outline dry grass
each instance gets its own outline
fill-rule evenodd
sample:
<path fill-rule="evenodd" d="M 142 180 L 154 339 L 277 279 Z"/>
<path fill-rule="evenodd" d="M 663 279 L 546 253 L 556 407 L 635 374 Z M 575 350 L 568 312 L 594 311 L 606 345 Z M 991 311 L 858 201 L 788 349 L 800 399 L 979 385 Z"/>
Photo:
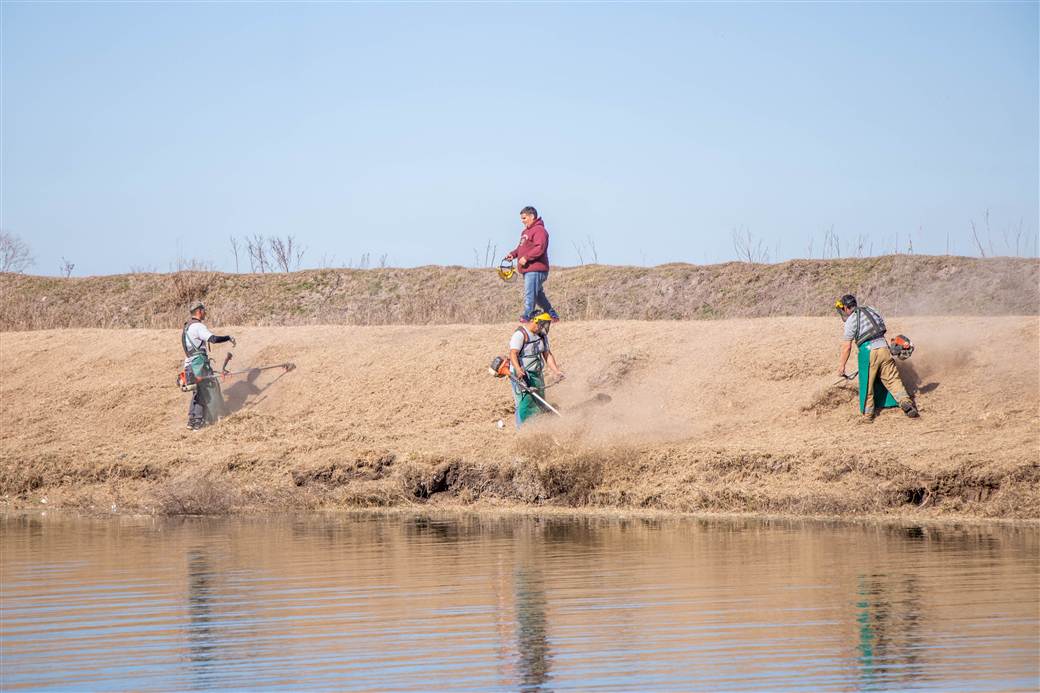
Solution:
<path fill-rule="evenodd" d="M 510 336 L 511 326 L 235 328 L 238 364 L 293 360 L 299 368 L 276 380 L 277 373 L 265 372 L 236 413 L 200 433 L 184 429 L 187 401 L 172 381 L 181 360 L 175 330 L 67 330 L 0 334 L 0 451 L 0 493 L 8 506 L 54 505 L 182 514 L 206 514 L 257 509 L 375 507 L 451 504 L 485 507 L 596 508 L 685 512 L 750 512 L 771 514 L 956 516 L 1034 518 L 1040 505 L 1040 392 L 1040 331 L 1037 318 L 892 318 L 890 327 L 914 337 L 918 351 L 902 369 L 923 413 L 917 422 L 887 410 L 872 424 L 859 423 L 852 386 L 831 387 L 840 322 L 834 317 L 680 322 L 562 322 L 554 328 L 554 348 L 569 378 L 548 392 L 567 417 L 544 419 L 518 435 L 512 428 L 509 388 L 486 374 L 486 364 Z M 598 392 L 609 392 L 612 401 L 592 407 L 579 406 Z"/>
<path fill-rule="evenodd" d="M 0 274 L 0 330 L 32 330 L 79 327 L 156 328 L 181 327 L 188 301 L 202 297 L 211 307 L 211 319 L 219 323 L 256 326 L 326 324 L 377 325 L 404 324 L 486 324 L 513 318 L 518 312 L 521 282 L 502 283 L 492 271 L 447 267 L 425 267 L 413 269 L 313 270 L 273 274 L 230 274 L 191 270 L 168 274 L 135 274 L 70 279 Z M 850 291 L 894 314 L 955 314 L 988 315 L 1034 313 L 1040 301 L 1040 263 L 1037 259 L 940 257 L 898 255 L 873 258 L 837 260 L 799 260 L 771 265 L 737 263 L 703 266 L 676 264 L 647 268 L 593 265 L 554 269 L 546 290 L 565 319 L 593 320 L 606 319 L 675 320 L 829 314 L 834 298 Z"/>
<path fill-rule="evenodd" d="M 194 468 L 182 472 L 157 484 L 154 489 L 152 505 L 159 514 L 170 515 L 220 515 L 225 514 L 235 507 L 238 495 L 236 491 L 231 485 L 230 479 L 210 469 Z"/>

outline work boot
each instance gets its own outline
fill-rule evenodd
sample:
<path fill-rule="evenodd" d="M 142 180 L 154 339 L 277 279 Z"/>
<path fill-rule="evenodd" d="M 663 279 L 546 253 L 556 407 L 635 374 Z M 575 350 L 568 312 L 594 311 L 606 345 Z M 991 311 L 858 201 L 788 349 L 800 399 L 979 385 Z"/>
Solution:
<path fill-rule="evenodd" d="M 872 422 L 875 417 L 875 410 L 872 408 L 864 410 L 863 418 L 868 422 Z"/>
<path fill-rule="evenodd" d="M 205 425 L 204 420 L 200 419 L 193 419 L 189 424 L 189 428 L 194 431 L 198 431 L 202 429 Z"/>
<path fill-rule="evenodd" d="M 919 413 L 913 402 L 910 400 L 904 400 L 900 405 L 900 407 L 907 417 L 912 418 L 919 418 Z"/>

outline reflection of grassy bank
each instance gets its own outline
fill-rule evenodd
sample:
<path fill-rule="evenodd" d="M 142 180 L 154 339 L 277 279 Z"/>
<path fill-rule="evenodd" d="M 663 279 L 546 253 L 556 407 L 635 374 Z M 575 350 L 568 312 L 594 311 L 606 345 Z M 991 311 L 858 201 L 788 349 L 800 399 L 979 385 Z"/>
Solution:
<path fill-rule="evenodd" d="M 0 274 L 0 330 L 113 327 L 165 328 L 181 326 L 185 305 L 194 298 L 206 298 L 219 322 L 240 325 L 495 323 L 517 314 L 519 283 L 503 284 L 492 271 L 449 267 L 428 267 L 411 269 L 313 270 L 281 274 L 232 274 L 187 271 L 171 274 L 140 274 L 68 279 Z M 699 319 L 828 314 L 836 296 L 852 291 L 892 314 L 955 314 L 994 315 L 1033 311 L 1040 300 L 1040 262 L 1034 259 L 941 257 L 896 255 L 846 260 L 800 260 L 771 265 L 737 263 L 703 266 L 674 264 L 648 268 L 593 265 L 553 270 L 550 288 L 551 299 L 566 319 Z"/>
<path fill-rule="evenodd" d="M 187 399 L 172 383 L 180 361 L 176 331 L 72 330 L 2 334 L 0 397 L 1 490 L 6 507 L 49 506 L 178 514 L 295 509 L 434 506 L 563 508 L 810 515 L 1035 518 L 1040 504 L 1040 473 L 1037 463 L 1040 360 L 1037 318 L 895 318 L 892 329 L 912 335 L 919 350 L 902 367 L 905 381 L 916 393 L 923 417 L 915 423 L 887 410 L 872 424 L 860 424 L 849 386 L 831 388 L 839 324 L 837 318 L 784 318 L 698 322 L 562 322 L 554 328 L 555 349 L 569 378 L 548 392 L 568 417 L 544 420 L 519 435 L 494 424 L 510 420 L 511 398 L 504 384 L 486 374 L 486 362 L 503 348 L 512 326 L 234 328 L 239 340 L 235 363 L 296 362 L 296 371 L 263 373 L 232 416 L 197 434 L 183 429 Z M 573 406 L 604 390 L 614 397 L 609 405 L 577 411 Z"/>

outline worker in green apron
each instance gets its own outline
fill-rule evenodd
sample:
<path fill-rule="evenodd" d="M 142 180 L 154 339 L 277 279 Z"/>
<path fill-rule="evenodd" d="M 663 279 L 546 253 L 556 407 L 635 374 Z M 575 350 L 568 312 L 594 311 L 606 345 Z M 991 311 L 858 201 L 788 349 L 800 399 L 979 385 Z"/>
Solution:
<path fill-rule="evenodd" d="M 886 328 L 883 318 L 874 308 L 867 306 L 859 307 L 854 295 L 846 294 L 836 301 L 835 306 L 844 323 L 841 352 L 838 371 L 841 377 L 848 377 L 844 371 L 854 343 L 857 347 L 860 405 L 860 412 L 872 420 L 878 409 L 898 406 L 909 418 L 917 418 L 919 414 L 901 379 L 889 346 L 885 338 Z"/>
<path fill-rule="evenodd" d="M 546 365 L 559 378 L 564 377 L 550 348 L 548 332 L 553 317 L 545 311 L 536 315 L 527 322 L 518 326 L 511 337 L 509 354 L 511 379 L 516 407 L 516 424 L 518 428 L 529 418 L 542 412 L 545 408 L 539 400 L 545 398 L 545 384 L 544 369 Z"/>

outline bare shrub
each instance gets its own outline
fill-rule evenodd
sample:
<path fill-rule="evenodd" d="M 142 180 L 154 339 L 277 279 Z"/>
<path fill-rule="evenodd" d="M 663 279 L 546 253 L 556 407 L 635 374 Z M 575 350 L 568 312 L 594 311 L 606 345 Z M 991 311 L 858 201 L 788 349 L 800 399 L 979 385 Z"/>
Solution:
<path fill-rule="evenodd" d="M 833 223 L 825 232 L 824 237 L 824 242 L 823 257 L 827 258 L 829 253 L 833 253 L 834 258 L 841 258 L 840 240 L 838 235 L 834 229 Z"/>
<path fill-rule="evenodd" d="M 228 237 L 232 248 L 235 265 L 235 272 L 237 273 L 240 271 L 239 266 L 239 241 L 233 235 Z"/>
<path fill-rule="evenodd" d="M 735 252 L 738 260 L 744 262 L 755 264 L 769 262 L 769 253 L 762 239 L 755 239 L 753 235 L 747 227 L 732 229 L 731 235 Z"/>
<path fill-rule="evenodd" d="M 246 237 L 247 252 L 250 263 L 252 273 L 264 273 L 268 271 L 271 265 L 267 254 L 265 237 L 260 234 L 255 234 L 251 237 Z"/>
<path fill-rule="evenodd" d="M 190 259 L 178 258 L 176 265 L 177 269 L 171 276 L 173 291 L 172 299 L 179 307 L 183 307 L 191 301 L 204 298 L 209 290 L 215 275 L 211 264 L 205 261 L 194 258 Z"/>
<path fill-rule="evenodd" d="M 62 256 L 62 261 L 59 267 L 60 272 L 63 277 L 69 278 L 75 266 L 72 262 L 63 257 Z"/>
<path fill-rule="evenodd" d="M 17 235 L 7 231 L 0 230 L 0 272 L 6 272 L 21 273 L 34 264 L 34 259 L 27 243 Z"/>
<path fill-rule="evenodd" d="M 299 268 L 303 256 L 305 252 L 305 248 L 300 247 L 293 235 L 287 235 L 284 239 L 279 237 L 272 237 L 268 239 L 268 243 L 274 266 L 281 269 L 285 273 Z"/>
<path fill-rule="evenodd" d="M 481 255 L 477 248 L 473 248 L 474 258 L 474 266 L 479 268 L 482 267 L 491 267 L 497 264 L 497 246 L 489 239 L 486 244 L 483 254 L 483 262 L 481 262 Z"/>
<path fill-rule="evenodd" d="M 976 226 L 974 220 L 970 220 L 969 222 L 972 232 L 972 237 L 981 257 L 986 257 L 985 250 L 979 238 Z"/>

